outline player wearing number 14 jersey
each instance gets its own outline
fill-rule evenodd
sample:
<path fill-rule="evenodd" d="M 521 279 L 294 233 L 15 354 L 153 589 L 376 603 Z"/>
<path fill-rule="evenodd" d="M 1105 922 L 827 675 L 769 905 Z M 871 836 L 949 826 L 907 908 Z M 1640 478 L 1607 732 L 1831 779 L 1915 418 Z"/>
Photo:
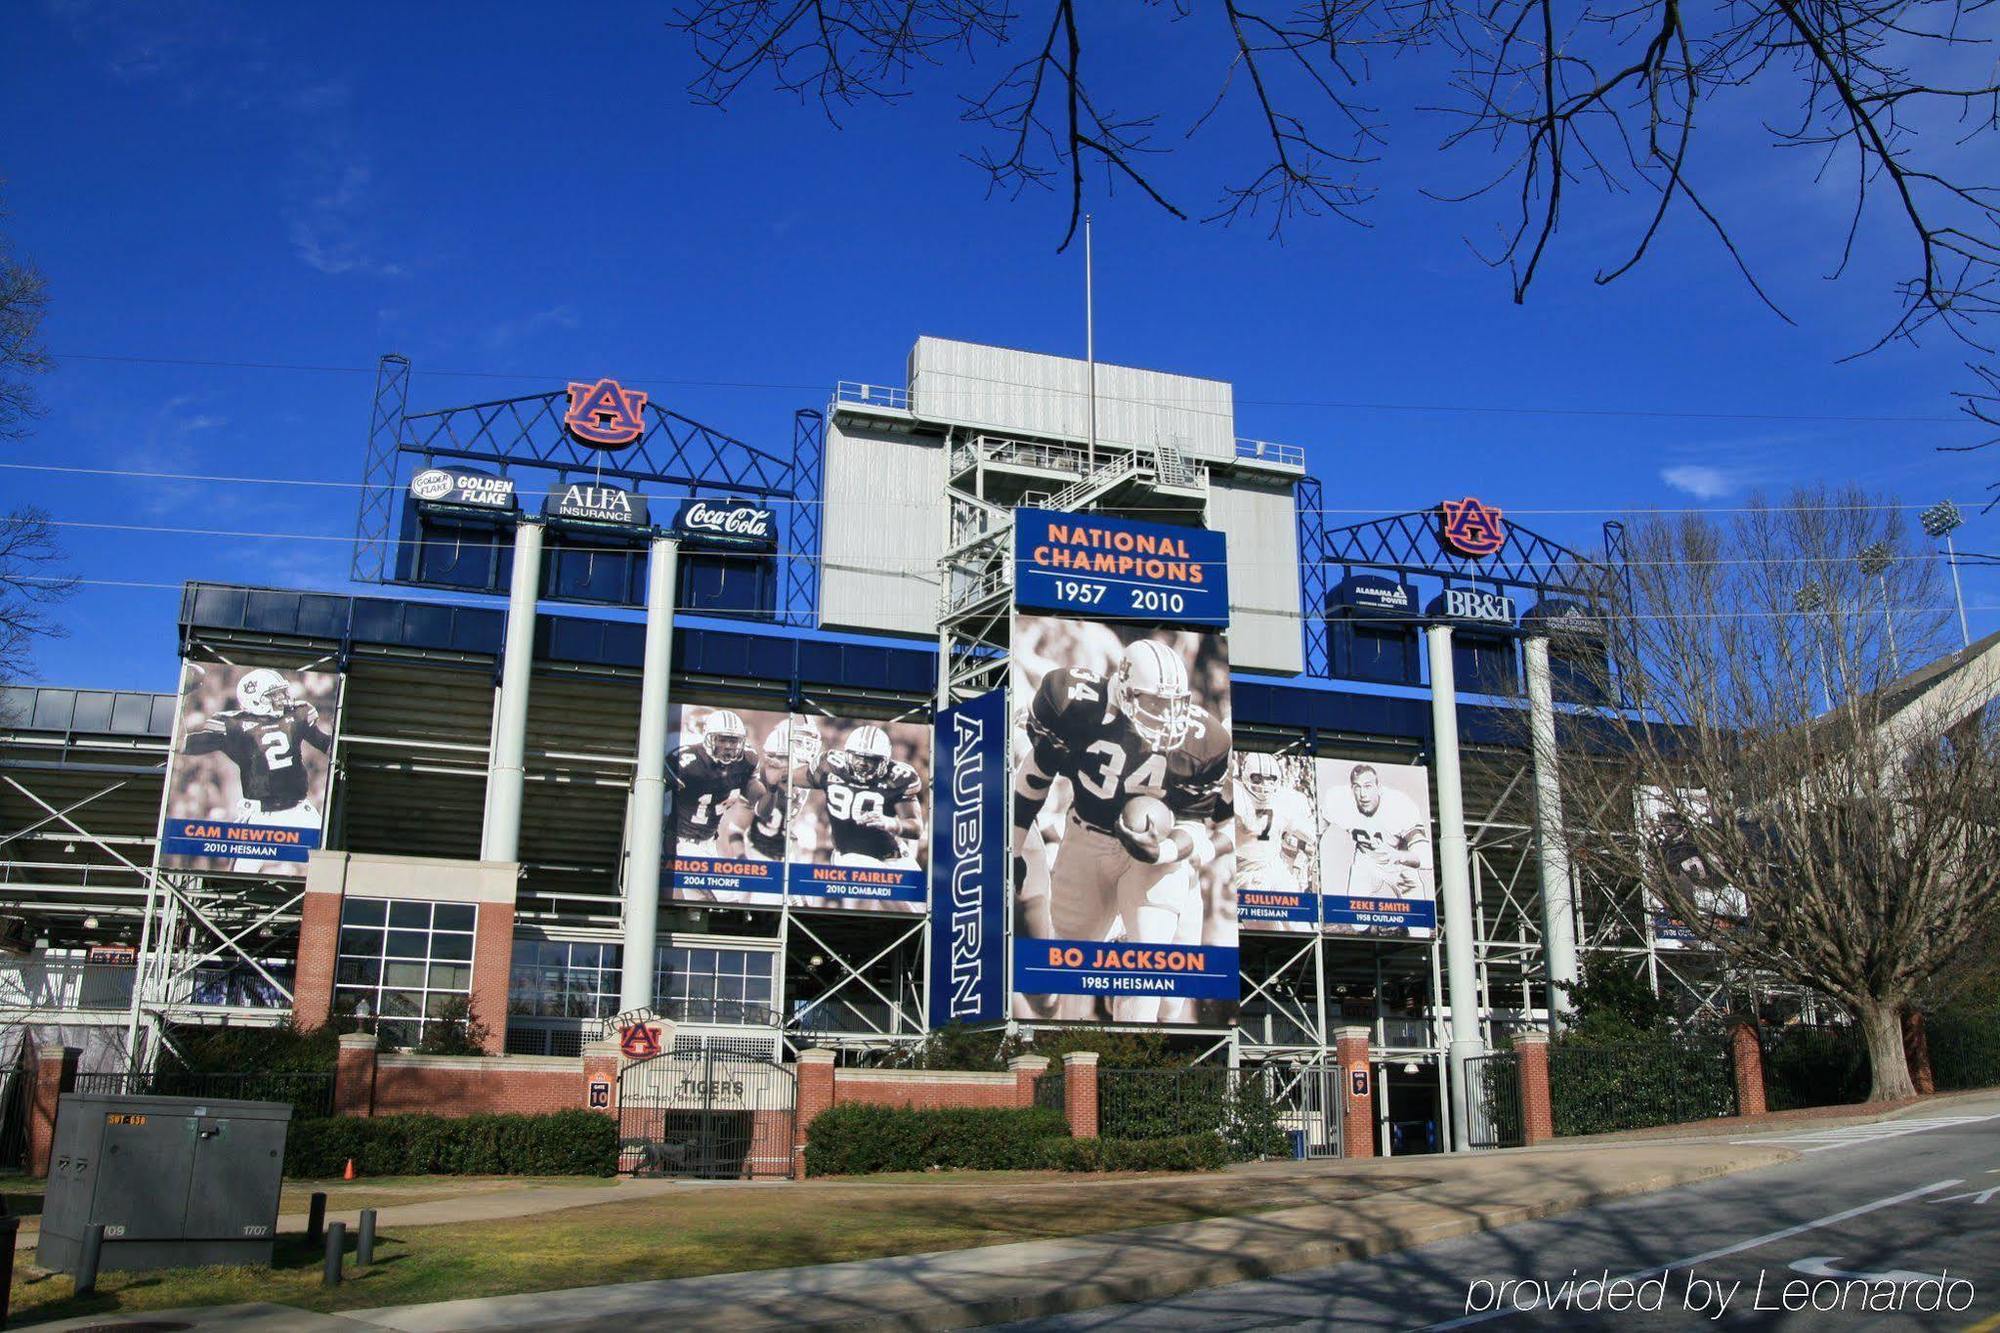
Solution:
<path fill-rule="evenodd" d="M 1132 942 L 1200 944 L 1204 916 L 1196 871 L 1233 851 L 1228 765 L 1232 740 L 1226 727 L 1192 699 L 1186 663 L 1157 640 L 1143 639 L 1131 644 L 1109 678 L 1076 667 L 1057 668 L 1045 674 L 1029 708 L 1026 727 L 1030 744 L 1015 773 L 1013 852 L 1017 890 L 1032 886 L 1028 839 L 1057 777 L 1070 780 L 1072 803 L 1047 878 L 1049 938 L 1097 943 L 1118 934 Z M 1142 795 L 1164 801 L 1175 822 L 1165 831 L 1134 830 L 1121 819 L 1127 803 Z M 1158 1021 L 1162 999 L 1153 997 L 1119 997 L 1113 1015 L 1120 1021 Z M 1070 997 L 1063 1001 L 1094 1007 L 1093 997 Z"/>

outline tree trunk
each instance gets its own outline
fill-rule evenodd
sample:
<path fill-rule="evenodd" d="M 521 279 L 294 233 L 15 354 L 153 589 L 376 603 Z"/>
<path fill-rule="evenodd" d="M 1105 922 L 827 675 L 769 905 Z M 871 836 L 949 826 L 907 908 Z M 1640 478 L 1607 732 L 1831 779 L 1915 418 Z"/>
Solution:
<path fill-rule="evenodd" d="M 1913 1098 L 1916 1094 L 1907 1065 L 1899 1005 L 1871 1000 L 1857 1009 L 1857 1016 L 1866 1045 L 1871 1071 L 1870 1102 Z"/>

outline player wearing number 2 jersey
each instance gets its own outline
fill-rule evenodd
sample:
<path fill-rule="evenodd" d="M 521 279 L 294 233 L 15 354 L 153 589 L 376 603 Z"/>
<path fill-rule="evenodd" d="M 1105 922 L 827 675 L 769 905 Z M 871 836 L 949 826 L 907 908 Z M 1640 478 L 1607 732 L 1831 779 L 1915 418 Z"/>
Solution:
<path fill-rule="evenodd" d="M 264 827 L 320 828 L 322 816 L 309 798 L 311 784 L 301 747 L 309 745 L 326 754 L 332 739 L 321 726 L 315 706 L 299 698 L 290 683 L 276 670 L 262 667 L 245 673 L 235 689 L 239 709 L 219 711 L 185 739 L 182 752 L 192 755 L 220 753 L 232 761 L 238 770 L 240 794 L 231 818 L 237 822 Z M 267 861 L 244 857 L 234 868 L 253 871 L 270 868 Z"/>
<path fill-rule="evenodd" d="M 1200 944 L 1204 911 L 1195 871 L 1230 853 L 1233 836 L 1228 768 L 1231 738 L 1225 725 L 1193 702 L 1185 661 L 1162 643 L 1145 638 L 1130 645 L 1110 678 L 1069 666 L 1045 674 L 1029 708 L 1026 727 L 1030 744 L 1015 773 L 1013 852 L 1017 891 L 1029 887 L 1029 836 L 1058 776 L 1069 780 L 1072 804 L 1048 873 L 1049 938 L 1092 943 L 1119 935 L 1134 942 Z M 1176 821 L 1165 833 L 1141 833 L 1125 827 L 1119 818 L 1128 801 L 1143 794 L 1164 801 Z M 1115 999 L 1114 1015 L 1119 1021 L 1150 1022 L 1160 1018 L 1160 996 Z M 1063 1017 L 1090 1018 L 1095 998 L 1068 996 Z"/>

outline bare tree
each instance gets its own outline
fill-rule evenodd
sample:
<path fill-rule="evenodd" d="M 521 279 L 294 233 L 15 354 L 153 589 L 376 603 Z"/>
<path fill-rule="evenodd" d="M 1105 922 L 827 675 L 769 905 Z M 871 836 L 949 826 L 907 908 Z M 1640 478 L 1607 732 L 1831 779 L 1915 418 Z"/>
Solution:
<path fill-rule="evenodd" d="M 59 572 L 60 553 L 48 515 L 35 508 L 18 508 L 0 516 L 0 683 L 26 671 L 34 639 L 62 632 L 50 613 L 54 605 L 68 596 L 75 584 Z M 14 258 L 4 236 L 0 234 L 0 440 L 22 439 L 42 410 L 33 379 L 52 364 L 39 336 L 48 301 L 45 281 L 35 268 Z"/>
<path fill-rule="evenodd" d="M 1957 659 L 1935 659 L 1948 636 L 1934 557 L 1912 545 L 1900 507 L 1851 490 L 1796 493 L 1780 505 L 1758 502 L 1726 525 L 1699 515 L 1634 519 L 1627 565 L 1594 571 L 1610 651 L 1585 668 L 1601 698 L 1625 703 L 1567 717 L 1560 768 L 1567 801 L 1613 813 L 1604 829 L 1571 835 L 1573 863 L 1586 872 L 1642 882 L 1658 906 L 1731 962 L 1832 997 L 1851 1012 L 1868 1045 L 1872 1100 L 1912 1095 L 1899 1013 L 1964 963 L 1967 950 L 2000 928 L 2000 738 L 1978 691 L 1936 682 Z"/>
<path fill-rule="evenodd" d="M 1976 386 L 1960 399 L 1969 415 L 2000 427 L 1982 324 L 2000 300 L 2000 197 L 1991 132 L 2000 126 L 1988 0 L 1238 0 L 1148 0 L 1157 21 L 1211 67 L 1213 81 L 1151 80 L 1138 107 L 1118 108 L 1107 90 L 1129 66 L 1119 32 L 1141 18 L 1061 0 L 684 0 L 668 26 L 691 39 L 700 69 L 690 88 L 699 100 L 726 106 L 757 81 L 820 105 L 831 117 L 864 100 L 898 98 L 919 67 L 966 68 L 962 115 L 980 140 L 968 156 L 1002 192 L 1045 186 L 1068 195 L 1065 246 L 1074 235 L 1091 177 L 1135 188 L 1174 216 L 1229 222 L 1262 215 L 1275 233 L 1301 215 L 1367 222 L 1372 172 L 1390 146 L 1391 99 L 1405 116 L 1442 117 L 1446 147 L 1473 154 L 1470 189 L 1438 181 L 1432 197 L 1498 204 L 1491 238 L 1473 248 L 1508 274 L 1513 298 L 1521 302 L 1549 259 L 1562 222 L 1593 196 L 1613 217 L 1595 279 L 1606 284 L 1635 269 L 1676 215 L 1707 232 L 1764 303 L 1783 317 L 1706 192 L 1712 143 L 1744 137 L 1812 155 L 1821 179 L 1851 194 L 1852 219 L 1826 266 L 1837 277 L 1869 243 L 1902 272 L 1883 323 L 1855 338 L 1858 351 L 1940 330 L 1971 347 Z M 1176 135 L 1230 131 L 1236 175 L 1211 184 L 1212 207 L 1176 204 L 1161 158 Z M 986 52 L 1012 62 L 990 83 L 969 69 Z M 1890 226 L 1865 230 L 1878 209 Z"/>

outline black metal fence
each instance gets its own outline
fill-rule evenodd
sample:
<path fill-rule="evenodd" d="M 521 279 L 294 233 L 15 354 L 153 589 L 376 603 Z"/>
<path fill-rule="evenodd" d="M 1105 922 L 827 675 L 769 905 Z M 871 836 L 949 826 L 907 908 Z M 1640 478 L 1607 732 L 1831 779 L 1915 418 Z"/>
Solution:
<path fill-rule="evenodd" d="M 1502 1052 L 1472 1057 L 1465 1060 L 1467 1127 L 1467 1145 L 1475 1150 L 1522 1146 L 1525 1141 L 1520 1091 L 1519 1056 L 1517 1052 Z"/>
<path fill-rule="evenodd" d="M 1851 1025 L 1795 1025 L 1767 1028 L 1761 1033 L 1763 1071 L 1768 1109 L 1775 1111 L 1865 1102 L 1870 1086 L 1868 1057 L 1859 1030 Z"/>
<path fill-rule="evenodd" d="M 286 1102 L 293 1106 L 295 1119 L 319 1118 L 334 1114 L 334 1075 L 330 1073 L 295 1073 L 261 1072 L 225 1073 L 158 1070 L 151 1072 L 78 1074 L 73 1091 L 81 1095 L 141 1095 Z"/>
<path fill-rule="evenodd" d="M 1286 1155 L 1292 1148 L 1285 1126 L 1287 1112 L 1279 1077 L 1281 1071 L 1271 1067 L 1245 1070 L 1214 1066 L 1196 1066 L 1165 1069 L 1100 1069 L 1098 1076 L 1099 1135 L 1108 1139 L 1150 1139 L 1212 1133 L 1220 1134 L 1235 1157 L 1244 1159 Z"/>
<path fill-rule="evenodd" d="M 1719 1040 L 1690 1039 L 1601 1046 L 1556 1042 L 1550 1046 L 1550 1088 L 1555 1134 L 1562 1136 L 1597 1134 L 1732 1115 L 1737 1111 L 1733 1064 L 1727 1046 Z"/>
<path fill-rule="evenodd" d="M 1042 1075 L 1035 1083 L 1035 1105 L 1040 1108 L 1064 1111 L 1066 1107 L 1066 1076 L 1064 1071 L 1059 1069 Z"/>
<path fill-rule="evenodd" d="M 1925 1037 L 1936 1087 L 1939 1091 L 1972 1089 L 2000 1086 L 2000 1017 L 1962 1015 L 1932 1016 L 1925 1018 Z"/>

